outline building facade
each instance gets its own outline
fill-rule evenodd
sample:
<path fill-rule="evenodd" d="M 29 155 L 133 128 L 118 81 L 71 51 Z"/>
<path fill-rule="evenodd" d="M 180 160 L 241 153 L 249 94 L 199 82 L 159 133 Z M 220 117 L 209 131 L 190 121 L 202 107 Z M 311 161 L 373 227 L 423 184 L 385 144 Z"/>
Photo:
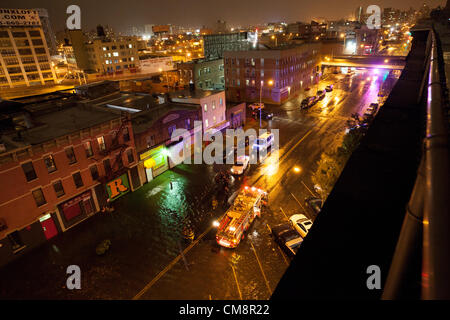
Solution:
<path fill-rule="evenodd" d="M 194 83 L 196 89 L 207 90 L 224 90 L 225 86 L 224 73 L 224 63 L 223 59 L 210 60 L 198 59 L 189 62 L 177 64 L 177 68 L 182 84 L 187 85 L 191 83 Z"/>
<path fill-rule="evenodd" d="M 56 38 L 50 21 L 49 16 L 47 9 L 41 8 L 36 8 L 37 12 L 38 12 L 42 27 L 45 37 L 47 45 L 50 55 L 56 55 L 57 53 L 57 49 Z"/>
<path fill-rule="evenodd" d="M 41 85 L 57 82 L 56 74 L 51 64 L 50 54 L 44 33 L 39 21 L 38 13 L 34 10 L 26 10 L 32 12 L 28 15 L 36 15 L 38 21 L 33 25 L 25 26 L 26 20 L 21 25 L 22 22 L 9 26 L 0 26 L 0 88 L 11 88 L 24 86 Z M 0 9 L 1 10 L 9 10 L 7 9 Z"/>
<path fill-rule="evenodd" d="M 258 102 L 261 94 L 261 100 L 267 103 L 280 104 L 296 94 L 302 89 L 306 88 L 316 81 L 319 75 L 320 71 L 319 67 L 321 59 L 320 51 L 321 43 L 307 43 L 302 45 L 276 49 L 243 51 L 231 52 L 225 52 L 225 75 L 226 97 L 229 102 Z"/>
<path fill-rule="evenodd" d="M 120 37 L 116 39 L 111 39 L 105 38 L 86 41 L 84 36 L 81 30 L 70 30 L 69 32 L 78 68 L 88 72 L 107 74 L 130 72 L 135 72 L 139 66 L 139 58 L 137 41 L 135 37 Z"/>
<path fill-rule="evenodd" d="M 252 43 L 253 39 L 250 32 L 240 32 L 238 33 L 216 34 L 207 35 L 203 36 L 204 42 L 204 57 L 207 59 L 219 59 L 224 57 L 224 51 L 237 51 L 248 50 L 252 47 Z"/>
<path fill-rule="evenodd" d="M 133 190 L 137 175 L 137 159 L 131 122 L 126 116 L 89 105 L 85 105 L 79 101 L 67 96 L 65 102 L 55 102 L 54 98 L 45 102 L 31 103 L 14 109 L 22 111 L 9 115 L 13 122 L 18 121 L 24 124 L 20 135 L 3 131 L 2 138 L 3 152 L 0 153 L 0 181 L 9 187 L 0 195 L 0 220 L 3 227 L 0 231 L 0 265 L 4 264 L 37 245 L 72 227 L 101 210 L 110 202 Z"/>

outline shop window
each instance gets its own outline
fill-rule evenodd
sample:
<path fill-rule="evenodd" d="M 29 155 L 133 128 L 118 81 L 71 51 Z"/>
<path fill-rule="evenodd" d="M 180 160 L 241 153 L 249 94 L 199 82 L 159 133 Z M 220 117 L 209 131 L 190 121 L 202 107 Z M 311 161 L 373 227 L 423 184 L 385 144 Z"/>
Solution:
<path fill-rule="evenodd" d="M 48 171 L 48 173 L 51 173 L 57 170 L 56 165 L 54 159 L 52 155 L 47 155 L 49 156 L 44 157 L 44 162 Z"/>
<path fill-rule="evenodd" d="M 58 198 L 64 195 L 65 195 L 64 189 L 62 184 L 61 180 L 54 183 L 53 182 L 53 186 L 55 193 Z"/>
<path fill-rule="evenodd" d="M 15 231 L 7 235 L 7 237 L 11 244 L 13 251 L 19 250 L 20 248 L 24 247 L 24 245 L 22 241 L 18 231 Z"/>
<path fill-rule="evenodd" d="M 23 164 L 22 163 L 22 168 L 26 177 L 27 181 L 31 181 L 37 178 L 32 162 L 31 161 Z"/>
<path fill-rule="evenodd" d="M 67 158 L 68 158 L 69 162 L 69 164 L 73 164 L 77 162 L 74 152 L 74 151 L 73 147 L 70 147 L 65 150 Z"/>
<path fill-rule="evenodd" d="M 172 133 L 175 131 L 176 127 L 176 125 L 172 125 L 168 127 L 169 138 L 170 137 L 172 137 Z"/>
<path fill-rule="evenodd" d="M 80 172 L 76 172 L 78 173 L 74 173 L 72 176 L 76 187 L 79 188 L 83 186 L 83 183 L 82 178 Z"/>
<path fill-rule="evenodd" d="M 47 203 L 42 190 L 41 188 L 40 188 L 33 191 L 32 190 L 32 194 L 35 200 L 37 206 L 39 207 Z"/>

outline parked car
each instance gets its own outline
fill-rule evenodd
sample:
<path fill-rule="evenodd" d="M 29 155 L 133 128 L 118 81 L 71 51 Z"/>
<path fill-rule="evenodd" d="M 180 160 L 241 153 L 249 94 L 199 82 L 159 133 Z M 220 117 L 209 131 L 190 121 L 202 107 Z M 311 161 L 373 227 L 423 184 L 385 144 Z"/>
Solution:
<path fill-rule="evenodd" d="M 326 92 L 331 92 L 333 89 L 333 85 L 329 85 L 325 87 Z"/>
<path fill-rule="evenodd" d="M 268 112 L 265 110 L 261 110 L 261 112 L 258 110 L 256 110 L 252 112 L 252 114 L 255 119 L 259 119 L 261 114 L 261 118 L 265 120 L 271 120 L 273 117 L 273 113 Z"/>
<path fill-rule="evenodd" d="M 274 239 L 283 251 L 290 257 L 294 257 L 303 241 L 303 239 L 298 232 L 294 229 L 292 227 L 289 223 L 286 223 L 277 225 L 272 228 L 272 234 L 274 237 Z"/>
<path fill-rule="evenodd" d="M 305 238 L 308 232 L 312 225 L 312 221 L 303 214 L 295 214 L 290 217 L 290 221 L 291 225 L 295 228 L 302 237 Z"/>
<path fill-rule="evenodd" d="M 309 108 L 316 104 L 319 99 L 315 96 L 311 97 L 308 97 L 303 100 L 300 107 L 301 107 L 301 109 Z"/>
<path fill-rule="evenodd" d="M 243 174 L 246 169 L 248 168 L 249 160 L 249 156 L 238 156 L 237 159 L 236 163 L 230 170 L 232 175 L 239 175 Z"/>
<path fill-rule="evenodd" d="M 326 93 L 325 90 L 318 90 L 317 93 L 318 100 L 322 100 L 325 96 Z"/>
<path fill-rule="evenodd" d="M 323 205 L 323 203 L 322 199 L 314 197 L 310 197 L 305 199 L 305 202 L 309 208 L 310 207 L 313 211 L 316 216 L 320 211 Z"/>

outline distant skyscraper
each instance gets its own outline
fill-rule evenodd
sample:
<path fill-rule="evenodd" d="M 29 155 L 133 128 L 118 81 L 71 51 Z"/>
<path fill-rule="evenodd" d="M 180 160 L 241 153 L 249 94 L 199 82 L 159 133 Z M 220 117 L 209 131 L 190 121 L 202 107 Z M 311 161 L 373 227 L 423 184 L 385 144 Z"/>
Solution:
<path fill-rule="evenodd" d="M 47 9 L 41 8 L 37 8 L 34 10 L 37 10 L 41 21 L 42 30 L 43 30 L 46 40 L 50 55 L 56 55 L 57 51 L 56 38 L 52 28 L 51 25 Z"/>
<path fill-rule="evenodd" d="M 357 22 L 361 22 L 363 15 L 363 10 L 362 6 L 359 6 L 355 11 L 355 19 Z"/>

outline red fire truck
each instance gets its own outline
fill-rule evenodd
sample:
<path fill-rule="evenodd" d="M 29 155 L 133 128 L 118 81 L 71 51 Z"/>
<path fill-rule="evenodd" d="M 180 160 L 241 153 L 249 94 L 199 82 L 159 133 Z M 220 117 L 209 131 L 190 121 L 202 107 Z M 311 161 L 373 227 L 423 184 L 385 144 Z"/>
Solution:
<path fill-rule="evenodd" d="M 240 192 L 233 203 L 233 204 L 219 221 L 214 221 L 213 225 L 217 228 L 216 240 L 218 244 L 225 247 L 234 248 L 237 246 L 244 237 L 244 233 L 249 227 L 255 218 L 256 217 L 260 217 L 262 210 L 267 206 L 268 198 L 267 192 L 255 187 L 245 186 Z"/>

